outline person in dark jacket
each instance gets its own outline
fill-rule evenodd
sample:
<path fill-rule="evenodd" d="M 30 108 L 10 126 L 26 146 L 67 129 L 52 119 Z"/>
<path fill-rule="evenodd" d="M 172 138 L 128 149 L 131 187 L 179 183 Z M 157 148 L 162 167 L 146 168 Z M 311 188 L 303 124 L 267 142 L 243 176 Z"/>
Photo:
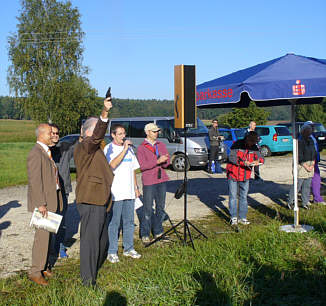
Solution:
<path fill-rule="evenodd" d="M 62 214 L 63 218 L 60 225 L 58 232 L 55 236 L 55 240 L 50 247 L 53 248 L 51 252 L 56 258 L 59 252 L 60 258 L 67 258 L 66 248 L 64 245 L 65 235 L 66 221 L 65 217 L 68 206 L 68 201 L 69 193 L 72 192 L 71 178 L 70 175 L 70 168 L 69 163 L 73 156 L 74 147 L 75 143 L 63 142 L 59 143 L 59 127 L 55 124 L 50 124 L 51 128 L 51 139 L 53 144 L 50 148 L 53 160 L 56 164 L 58 169 L 60 185 L 60 189 L 62 194 L 63 202 L 63 209 Z"/>
<path fill-rule="evenodd" d="M 315 148 L 314 143 L 311 137 L 312 129 L 310 125 L 303 125 L 300 132 L 301 134 L 301 139 L 298 140 L 298 172 L 297 191 L 300 192 L 301 190 L 302 206 L 303 208 L 308 209 L 310 204 L 309 200 L 310 194 L 310 190 L 312 178 L 314 175 L 314 171 L 316 156 L 316 152 Z M 294 185 L 292 185 L 289 193 L 288 204 L 288 208 L 293 210 L 294 204 Z"/>
<path fill-rule="evenodd" d="M 218 151 L 219 149 L 220 143 L 223 139 L 223 136 L 220 135 L 218 128 L 218 122 L 217 118 L 212 120 L 212 125 L 209 130 L 208 135 L 209 133 L 210 147 L 210 153 L 209 158 L 208 171 L 209 173 L 213 173 L 211 169 L 212 169 L 212 164 L 214 160 L 215 163 L 215 168 L 217 169 L 221 169 L 219 162 L 218 161 Z M 221 174 L 221 170 L 217 171 Z"/>
<path fill-rule="evenodd" d="M 247 203 L 247 196 L 249 188 L 249 182 L 252 170 L 253 167 L 264 163 L 264 160 L 260 153 L 257 145 L 258 137 L 257 132 L 250 131 L 244 138 L 237 141 L 232 145 L 227 166 L 227 175 L 229 190 L 229 211 L 231 219 L 231 225 L 236 225 L 238 222 L 245 225 L 251 224 L 247 219 L 248 204 Z M 239 217 L 237 213 L 237 198 L 238 188 L 239 190 Z"/>
<path fill-rule="evenodd" d="M 101 144 L 108 126 L 108 112 L 112 108 L 111 97 L 104 99 L 104 103 L 100 118 L 90 118 L 86 120 L 82 127 L 82 141 L 77 143 L 74 152 L 74 159 L 76 167 L 76 175 L 77 179 L 76 192 L 76 197 L 77 209 L 81 218 L 80 227 L 80 272 L 83 285 L 88 286 L 95 286 L 98 271 L 107 258 L 108 246 L 108 236 L 107 213 L 110 210 L 112 202 L 111 195 L 111 187 L 114 175 L 101 148 Z"/>

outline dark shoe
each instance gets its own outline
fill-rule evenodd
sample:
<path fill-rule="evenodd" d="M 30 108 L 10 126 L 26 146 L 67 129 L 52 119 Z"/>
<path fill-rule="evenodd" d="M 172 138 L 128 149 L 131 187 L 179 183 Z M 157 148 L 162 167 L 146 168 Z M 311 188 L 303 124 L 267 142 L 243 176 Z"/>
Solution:
<path fill-rule="evenodd" d="M 293 203 L 287 203 L 288 208 L 291 210 L 293 210 L 294 206 Z"/>
<path fill-rule="evenodd" d="M 47 286 L 48 284 L 48 283 L 42 275 L 29 275 L 29 279 L 39 285 Z"/>
<path fill-rule="evenodd" d="M 46 269 L 48 270 L 43 271 L 43 276 L 49 278 L 53 277 L 53 273 L 54 274 L 50 269 Z"/>
<path fill-rule="evenodd" d="M 310 208 L 308 204 L 304 204 L 306 205 L 302 205 L 302 208 L 307 209 L 309 209 Z"/>

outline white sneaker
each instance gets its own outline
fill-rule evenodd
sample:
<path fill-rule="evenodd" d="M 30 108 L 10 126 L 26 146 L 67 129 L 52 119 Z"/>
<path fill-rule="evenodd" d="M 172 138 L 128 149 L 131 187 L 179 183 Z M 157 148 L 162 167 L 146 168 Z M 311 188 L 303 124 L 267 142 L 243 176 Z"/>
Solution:
<path fill-rule="evenodd" d="M 248 225 L 251 223 L 245 218 L 243 218 L 239 220 L 239 224 L 240 223 L 244 225 Z"/>
<path fill-rule="evenodd" d="M 108 254 L 108 255 L 107 259 L 112 263 L 117 263 L 119 262 L 119 258 L 118 258 L 117 254 Z"/>
<path fill-rule="evenodd" d="M 129 257 L 136 259 L 138 259 L 142 256 L 140 254 L 133 249 L 126 252 L 123 252 L 123 255 Z"/>
<path fill-rule="evenodd" d="M 238 224 L 238 220 L 237 217 L 233 217 L 233 219 L 232 217 L 230 221 L 231 225 L 237 225 Z"/>
<path fill-rule="evenodd" d="M 151 241 L 149 237 L 145 236 L 141 238 L 142 241 L 144 245 L 146 245 L 150 243 Z"/>

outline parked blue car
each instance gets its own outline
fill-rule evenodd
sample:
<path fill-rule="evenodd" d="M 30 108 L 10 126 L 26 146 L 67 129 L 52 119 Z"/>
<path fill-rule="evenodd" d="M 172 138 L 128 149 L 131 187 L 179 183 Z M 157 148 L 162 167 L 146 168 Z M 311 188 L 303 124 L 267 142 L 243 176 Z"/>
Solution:
<path fill-rule="evenodd" d="M 224 142 L 226 149 L 226 153 L 228 157 L 230 153 L 230 149 L 233 143 L 239 139 L 245 138 L 244 137 L 245 133 L 245 129 L 241 128 L 219 128 L 219 132 L 223 137 L 224 135 Z"/>
<path fill-rule="evenodd" d="M 265 125 L 266 126 L 256 126 L 255 130 L 259 136 L 260 140 L 259 144 L 261 153 L 264 157 L 269 156 L 273 153 L 290 152 L 292 151 L 293 140 L 289 130 L 286 126 L 270 125 L 269 126 Z"/>

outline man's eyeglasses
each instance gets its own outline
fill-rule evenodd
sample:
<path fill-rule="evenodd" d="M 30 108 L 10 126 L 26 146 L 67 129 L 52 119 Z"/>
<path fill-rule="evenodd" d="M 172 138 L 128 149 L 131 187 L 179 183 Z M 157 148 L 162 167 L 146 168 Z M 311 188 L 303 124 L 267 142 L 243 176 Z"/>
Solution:
<path fill-rule="evenodd" d="M 159 133 L 159 131 L 150 131 L 154 133 Z"/>
<path fill-rule="evenodd" d="M 57 132 L 50 132 L 54 135 L 59 135 L 59 133 Z"/>

